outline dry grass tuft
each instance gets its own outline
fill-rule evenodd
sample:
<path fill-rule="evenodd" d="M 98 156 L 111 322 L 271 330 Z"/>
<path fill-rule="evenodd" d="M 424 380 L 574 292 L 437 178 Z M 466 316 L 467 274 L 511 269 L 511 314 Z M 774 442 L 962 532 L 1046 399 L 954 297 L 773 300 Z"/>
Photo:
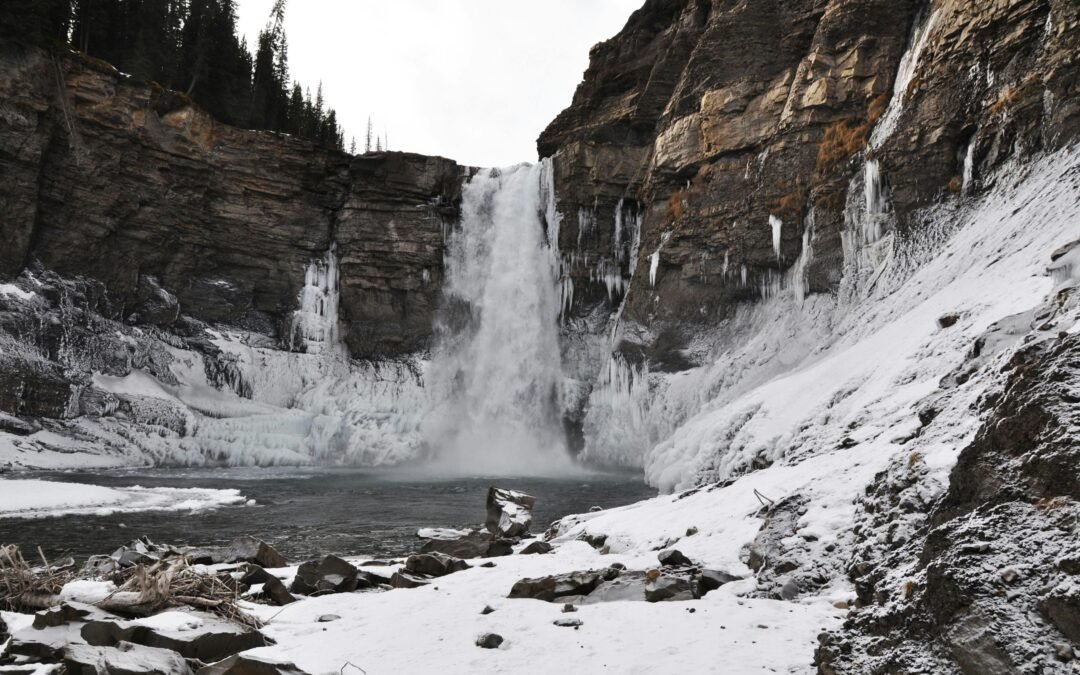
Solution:
<path fill-rule="evenodd" d="M 668 202 L 669 212 L 672 220 L 677 221 L 681 218 L 684 213 L 685 207 L 685 190 L 680 190 L 670 195 Z"/>

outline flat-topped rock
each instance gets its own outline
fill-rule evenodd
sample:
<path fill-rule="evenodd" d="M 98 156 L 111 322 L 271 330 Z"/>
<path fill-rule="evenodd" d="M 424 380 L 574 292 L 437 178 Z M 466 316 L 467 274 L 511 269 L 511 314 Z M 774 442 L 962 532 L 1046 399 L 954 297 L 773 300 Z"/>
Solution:
<path fill-rule="evenodd" d="M 535 504 L 536 498 L 525 493 L 504 488 L 490 487 L 487 497 L 487 517 L 485 523 L 486 529 L 494 535 L 507 538 L 520 537 L 527 534 L 532 520 L 532 509 Z"/>
<path fill-rule="evenodd" d="M 77 644 L 69 645 L 63 652 L 64 665 L 67 675 L 98 675 L 105 673 L 116 675 L 191 675 L 192 671 L 185 659 L 173 651 L 121 642 L 115 647 L 101 647 Z"/>

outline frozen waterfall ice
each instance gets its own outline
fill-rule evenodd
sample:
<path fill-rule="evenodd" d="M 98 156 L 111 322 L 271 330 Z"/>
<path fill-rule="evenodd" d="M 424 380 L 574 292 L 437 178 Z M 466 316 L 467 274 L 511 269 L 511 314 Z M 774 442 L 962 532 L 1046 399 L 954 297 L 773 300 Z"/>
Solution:
<path fill-rule="evenodd" d="M 445 300 L 428 382 L 433 404 L 422 431 L 438 470 L 490 474 L 543 474 L 564 472 L 571 468 L 561 423 L 559 393 L 562 380 L 558 332 L 560 305 L 559 259 L 557 245 L 558 226 L 549 179 L 550 162 L 480 171 L 463 188 L 461 225 L 451 234 L 447 249 Z"/>

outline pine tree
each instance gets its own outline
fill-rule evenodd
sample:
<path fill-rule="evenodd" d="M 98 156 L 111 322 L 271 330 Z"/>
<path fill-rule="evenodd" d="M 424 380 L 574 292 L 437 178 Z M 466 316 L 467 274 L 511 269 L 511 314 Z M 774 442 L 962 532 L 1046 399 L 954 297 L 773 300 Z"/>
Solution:
<path fill-rule="evenodd" d="M 373 141 L 373 125 L 371 116 L 369 116 L 367 122 L 367 126 L 365 148 L 365 153 L 370 153 L 373 149 L 372 145 Z"/>
<path fill-rule="evenodd" d="M 351 139 L 349 154 L 354 155 L 356 154 L 357 146 L 355 135 Z"/>

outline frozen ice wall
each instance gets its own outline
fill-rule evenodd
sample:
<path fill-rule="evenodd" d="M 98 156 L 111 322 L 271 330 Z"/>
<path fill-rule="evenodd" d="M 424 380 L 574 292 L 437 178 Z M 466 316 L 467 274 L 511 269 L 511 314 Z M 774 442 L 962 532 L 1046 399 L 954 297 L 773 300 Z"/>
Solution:
<path fill-rule="evenodd" d="M 491 473 L 543 473 L 564 471 L 570 464 L 560 420 L 561 365 L 558 333 L 561 293 L 558 252 L 554 248 L 558 224 L 550 202 L 549 163 L 480 171 L 463 189 L 461 223 L 448 242 L 444 316 L 440 323 L 428 384 L 433 409 L 424 428 L 425 439 L 438 465 L 452 471 Z"/>

